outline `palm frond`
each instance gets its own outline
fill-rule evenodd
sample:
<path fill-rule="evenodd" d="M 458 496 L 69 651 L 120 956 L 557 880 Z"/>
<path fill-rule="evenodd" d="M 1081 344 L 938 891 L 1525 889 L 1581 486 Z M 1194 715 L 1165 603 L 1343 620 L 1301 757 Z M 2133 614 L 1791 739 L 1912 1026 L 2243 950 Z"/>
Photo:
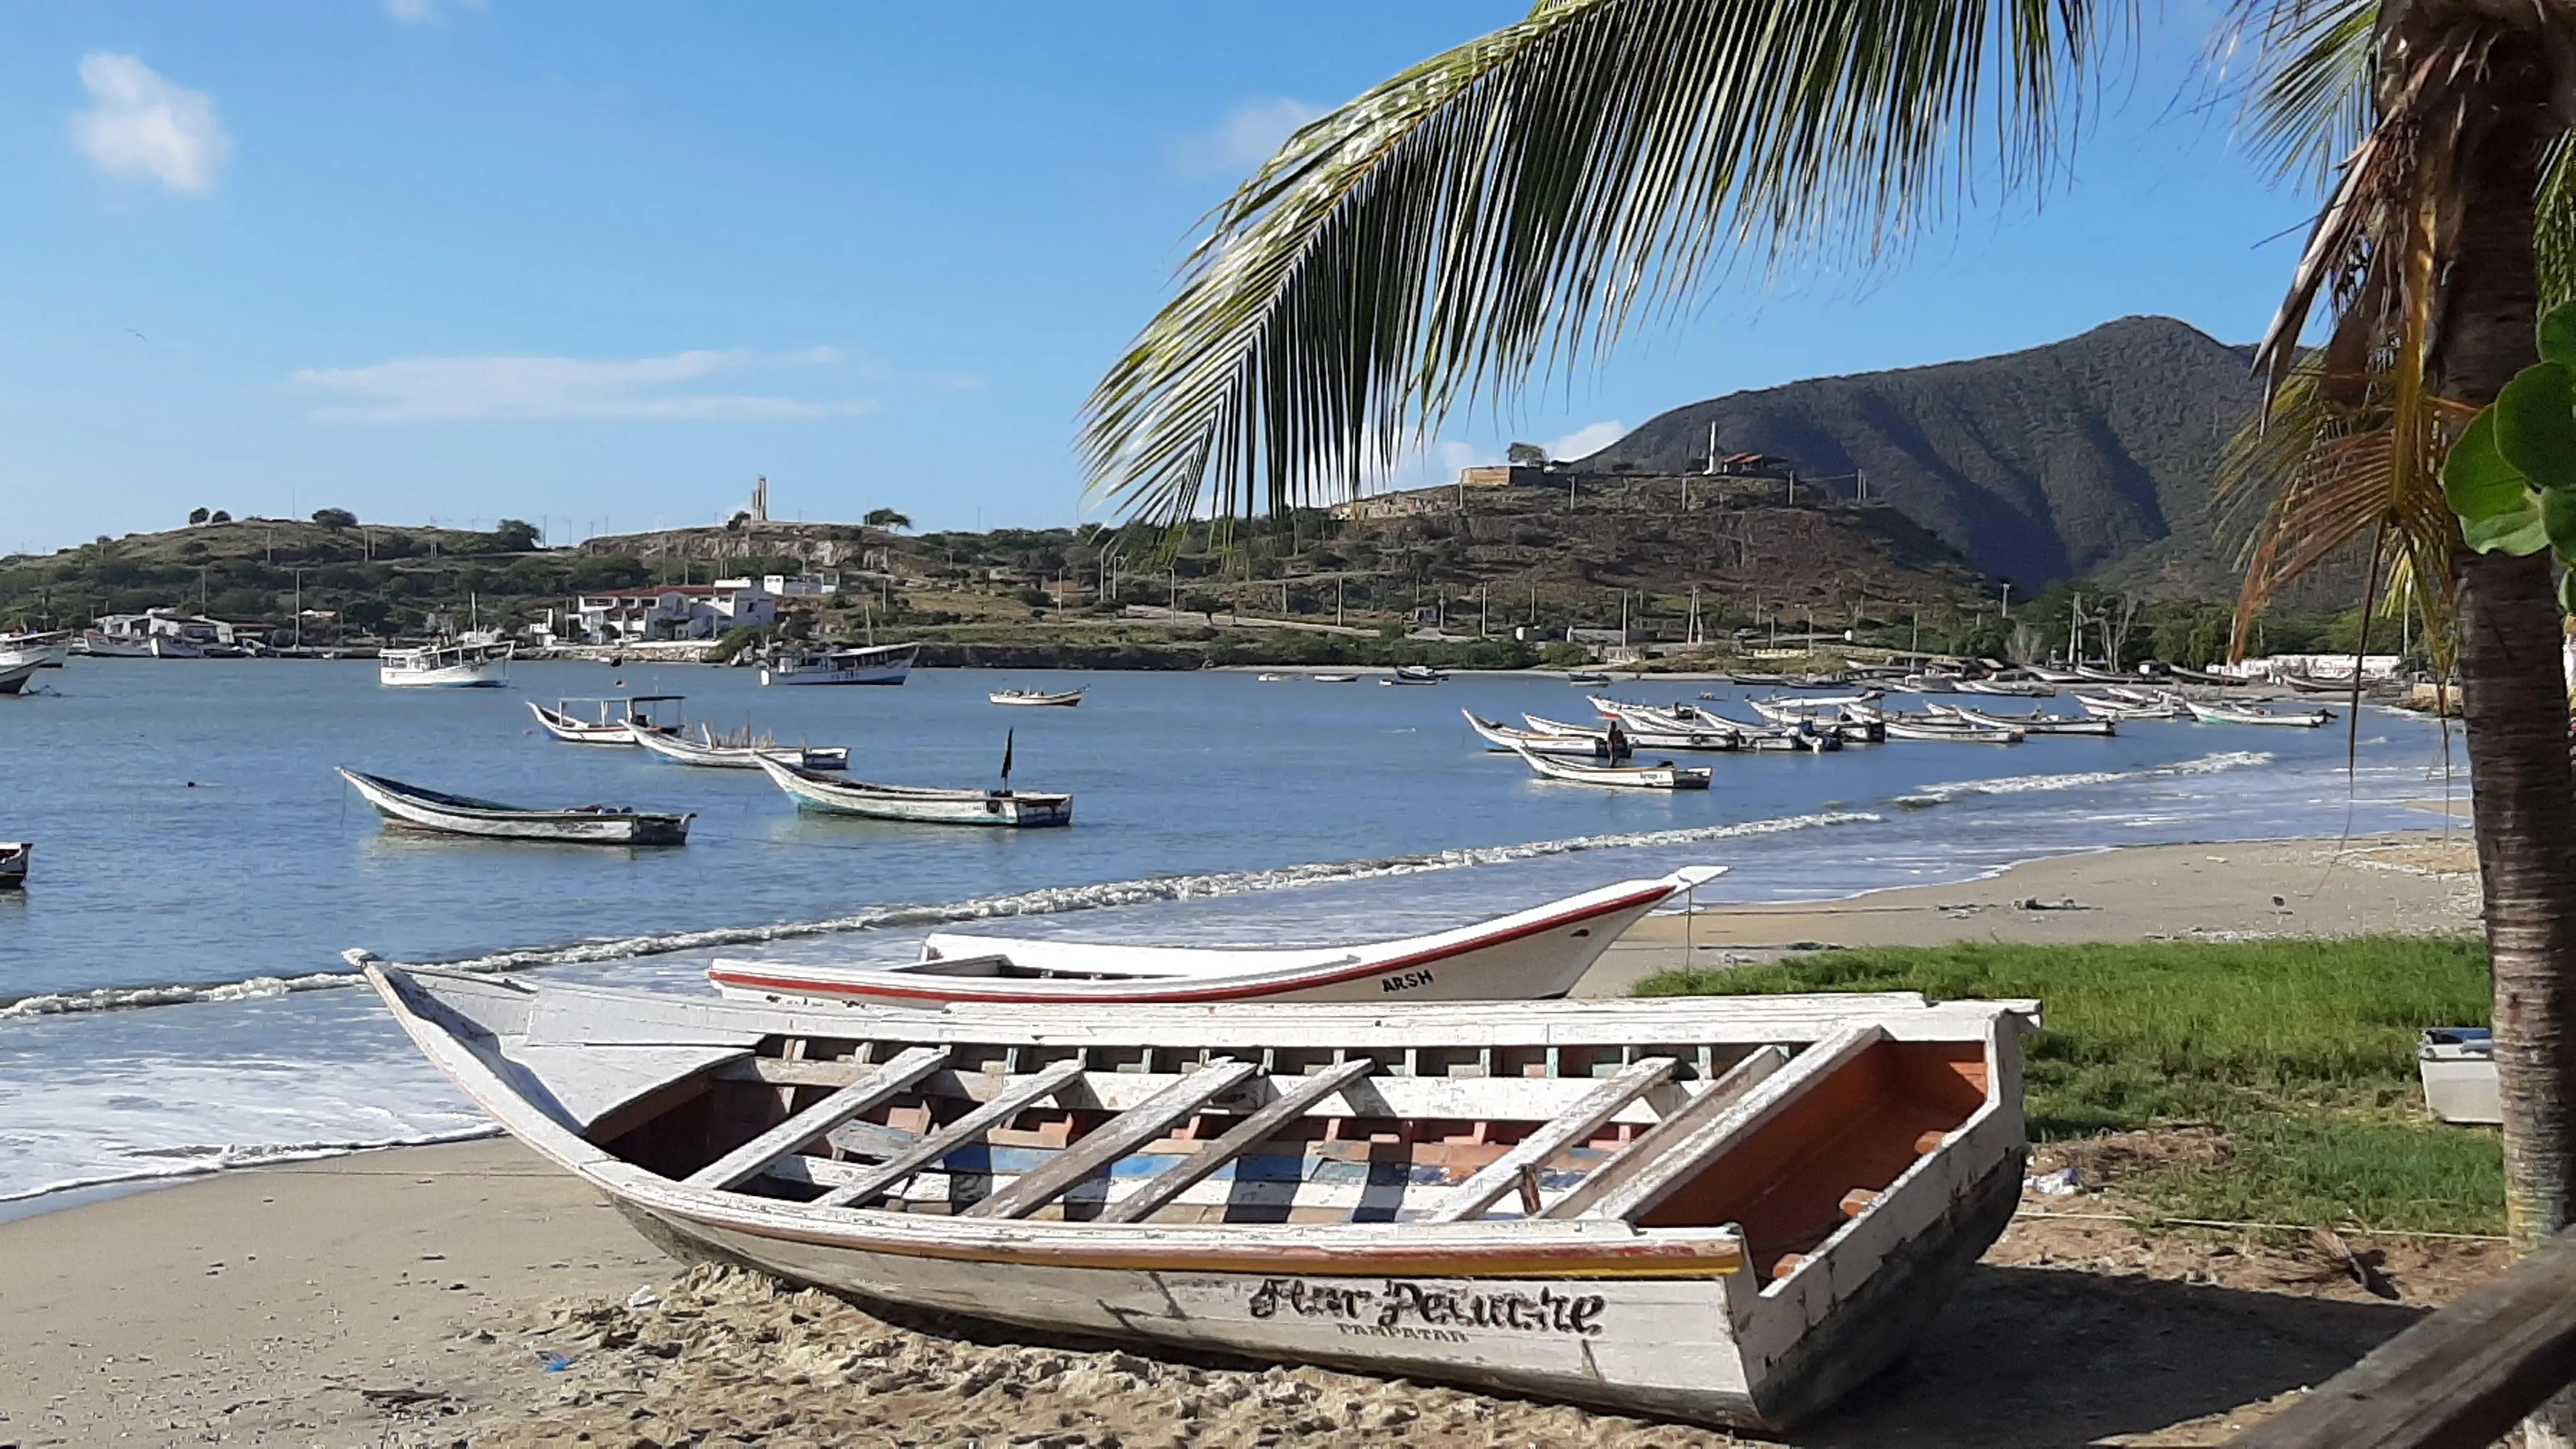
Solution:
<path fill-rule="evenodd" d="M 1221 208 L 1183 266 L 1176 293 L 1094 390 L 1084 409 L 1082 447 L 1094 492 L 1138 518 L 1240 512 L 1342 495 L 1459 405 L 1609 347 L 1640 314 L 1666 314 L 1730 266 L 1884 254 L 1981 175 L 2015 188 L 2043 181 L 2082 117 L 2080 81 L 2105 32 L 2091 0 L 1544 0 L 1526 19 L 1425 61 L 1302 129 Z"/>
<path fill-rule="evenodd" d="M 2543 312 L 2576 299 L 2576 132 L 2570 132 L 2553 141 L 2546 161 L 2538 199 L 2534 246 L 2541 293 L 2540 305 Z"/>
<path fill-rule="evenodd" d="M 2377 115 L 2372 88 L 2378 55 L 2379 0 L 2236 0 L 2232 22 L 2220 32 L 2218 62 L 2223 68 L 2242 56 L 2247 67 L 2241 102 L 2252 148 L 2285 179 L 2307 179 L 2322 189 L 2330 187 L 2340 166 L 2369 132 Z"/>

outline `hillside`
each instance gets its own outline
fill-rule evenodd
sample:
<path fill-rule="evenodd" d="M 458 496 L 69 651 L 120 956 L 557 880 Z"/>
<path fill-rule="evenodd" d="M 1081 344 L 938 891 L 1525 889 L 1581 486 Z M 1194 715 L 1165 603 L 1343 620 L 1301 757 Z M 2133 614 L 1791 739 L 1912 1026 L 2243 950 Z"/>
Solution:
<path fill-rule="evenodd" d="M 2055 580 L 2093 576 L 2163 595 L 2222 597 L 2234 592 L 2233 545 L 2219 538 L 2209 505 L 2210 485 L 2223 445 L 2259 402 L 2246 348 L 2229 346 L 2171 318 L 2130 316 L 2058 343 L 1994 357 L 1902 370 L 1817 379 L 1695 403 L 1663 413 L 1577 466 L 1587 470 L 1684 471 L 1703 456 L 1714 421 L 1722 453 L 1766 453 L 1790 460 L 1810 479 L 1865 473 L 1870 497 L 1886 501 L 1984 571 L 2032 592 Z"/>

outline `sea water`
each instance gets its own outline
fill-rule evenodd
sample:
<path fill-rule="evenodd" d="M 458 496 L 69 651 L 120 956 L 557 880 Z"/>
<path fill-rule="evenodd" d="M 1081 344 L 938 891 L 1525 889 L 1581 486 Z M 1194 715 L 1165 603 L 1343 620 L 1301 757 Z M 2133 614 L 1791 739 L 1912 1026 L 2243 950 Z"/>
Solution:
<path fill-rule="evenodd" d="M 917 671 L 903 688 L 760 688 L 751 669 L 518 663 L 508 690 L 383 690 L 370 662 L 81 660 L 0 707 L 0 837 L 37 841 L 33 882 L 0 898 L 0 1199 L 484 1130 L 358 989 L 343 951 L 697 992 L 713 955 L 880 962 L 910 959 L 927 931 L 953 926 L 1112 940 L 1318 944 L 1440 928 L 1690 862 L 1729 865 L 1699 903 L 1808 900 L 1980 876 L 2032 857 L 2133 844 L 2374 831 L 2429 823 L 2409 802 L 2465 793 L 2465 765 L 2434 723 L 2370 708 L 2352 732 L 2137 721 L 2113 739 L 2036 737 L 2015 748 L 1903 742 L 1826 754 L 1698 756 L 1717 773 L 1709 793 L 1612 792 L 1538 780 L 1517 760 L 1487 752 L 1459 716 L 1589 718 L 1583 690 L 1534 676 L 1461 676 L 1435 688 L 1194 674 Z M 564 745 L 539 731 L 526 702 L 629 693 L 685 693 L 687 719 L 850 749 L 853 778 L 951 787 L 995 784 L 1008 735 L 1017 787 L 1075 794 L 1071 829 L 1019 831 L 913 826 L 799 814 L 760 772 L 685 769 L 638 749 Z M 488 843 L 389 833 L 331 770 L 334 764 L 518 805 L 606 804 L 697 813 L 689 845 L 664 851 Z M 996 709 L 992 689 L 1090 687 L 1080 709 Z M 1707 686 L 1663 681 L 1605 691 L 1662 704 Z M 1716 687 L 1721 709 L 1751 721 L 1737 688 Z"/>

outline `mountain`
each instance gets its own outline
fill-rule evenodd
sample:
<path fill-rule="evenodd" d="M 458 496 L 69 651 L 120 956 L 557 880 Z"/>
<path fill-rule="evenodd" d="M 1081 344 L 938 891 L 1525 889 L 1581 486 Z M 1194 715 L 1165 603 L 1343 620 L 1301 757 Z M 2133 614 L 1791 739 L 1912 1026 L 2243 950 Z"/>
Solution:
<path fill-rule="evenodd" d="M 2234 591 L 2233 547 L 2222 541 L 2210 510 L 2210 488 L 2223 445 L 2259 404 L 2247 347 L 2226 345 L 2171 317 L 2128 317 L 2057 343 L 1998 356 L 1917 368 L 1816 379 L 1694 403 L 1658 416 L 1578 466 L 1587 471 L 1684 472 L 1705 454 L 1713 421 L 1721 454 L 1763 453 L 1786 459 L 1807 479 L 1829 479 L 1864 472 L 1870 499 L 1887 502 L 1985 571 L 2032 592 L 2059 578 L 2100 577 L 2157 594 L 2224 596 Z"/>

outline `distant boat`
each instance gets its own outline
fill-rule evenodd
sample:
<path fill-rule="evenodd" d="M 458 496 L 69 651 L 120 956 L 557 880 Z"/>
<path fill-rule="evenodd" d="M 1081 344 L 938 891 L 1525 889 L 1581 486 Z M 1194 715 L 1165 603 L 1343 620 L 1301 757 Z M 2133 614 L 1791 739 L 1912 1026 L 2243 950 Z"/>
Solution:
<path fill-rule="evenodd" d="M 1565 676 L 1566 683 L 1578 685 L 1606 686 L 1613 682 L 1612 676 L 1606 672 L 1586 671 L 1569 671 Z"/>
<path fill-rule="evenodd" d="M 1997 728 L 1950 717 L 1885 712 L 1879 721 L 1890 740 L 2001 745 L 2015 745 L 2025 742 L 2025 732 L 2016 728 Z"/>
<path fill-rule="evenodd" d="M 508 668 L 514 653 L 513 645 L 449 641 L 417 648 L 383 650 L 379 657 L 379 683 L 386 687 L 502 687 L 508 683 Z"/>
<path fill-rule="evenodd" d="M 1256 678 L 1256 682 L 1263 683 L 1269 683 L 1286 682 L 1287 676 L 1275 673 L 1261 673 Z"/>
<path fill-rule="evenodd" d="M 680 707 L 685 695 L 647 695 L 560 699 L 552 710 L 534 700 L 525 702 L 542 727 L 556 739 L 575 744 L 624 747 L 636 744 L 638 732 L 670 733 L 678 728 Z M 585 711 L 594 717 L 586 720 L 579 716 Z"/>
<path fill-rule="evenodd" d="M 1707 767 L 1682 767 L 1665 760 L 1651 765 L 1580 765 L 1522 748 L 1518 753 L 1535 773 L 1552 780 L 1609 788 L 1666 790 L 1708 790 L 1714 773 Z"/>
<path fill-rule="evenodd" d="M 1596 759 L 1613 762 L 1626 758 L 1632 753 L 1624 729 L 1615 747 L 1606 731 L 1600 734 L 1545 734 L 1530 730 L 1521 730 L 1479 717 L 1469 710 L 1461 709 L 1462 714 L 1475 732 L 1494 752 L 1507 753 L 1523 750 L 1552 755 Z"/>
<path fill-rule="evenodd" d="M 1964 679 L 1956 682 L 1956 692 L 1986 695 L 2048 699 L 2055 697 L 2058 691 L 2055 686 L 2040 682 L 2006 682 Z"/>
<path fill-rule="evenodd" d="M 97 658 L 150 658 L 154 656 L 150 640 L 111 635 L 96 629 L 85 631 L 74 646 L 74 652 Z"/>
<path fill-rule="evenodd" d="M 2021 731 L 2030 734 L 2105 736 L 2117 735 L 2116 720 L 2107 717 L 2059 715 L 2035 710 L 2028 713 L 1997 714 L 1963 706 L 1949 706 L 1933 703 L 1927 707 L 1933 713 L 1993 729 Z"/>
<path fill-rule="evenodd" d="M 1071 795 L 992 790 L 915 787 L 836 779 L 762 755 L 756 762 L 801 809 L 822 813 L 918 823 L 1011 827 L 1067 826 L 1072 819 Z"/>
<path fill-rule="evenodd" d="M 21 888 L 27 880 L 32 856 L 33 843 L 21 841 L 0 841 L 0 890 Z"/>
<path fill-rule="evenodd" d="M 40 631 L 38 632 L 0 633 L 0 669 L 5 669 L 32 658 L 43 668 L 64 668 L 75 638 L 69 631 Z"/>
<path fill-rule="evenodd" d="M 147 644 L 152 657 L 164 660 L 194 660 L 208 657 L 205 649 L 198 643 L 178 636 L 166 634 L 154 634 Z"/>
<path fill-rule="evenodd" d="M 904 683 L 921 647 L 918 642 L 843 648 L 787 655 L 763 665 L 760 672 L 761 685 L 900 685 Z"/>
<path fill-rule="evenodd" d="M 1310 676 L 1311 682 L 1343 684 L 1358 682 L 1359 676 L 1354 674 L 1330 673 L 1321 673 Z"/>
<path fill-rule="evenodd" d="M 636 731 L 632 740 L 647 751 L 680 764 L 703 768 L 758 769 L 762 759 L 771 759 L 810 771 L 837 771 L 847 769 L 849 752 L 846 747 L 782 745 L 767 736 L 752 740 L 746 731 L 741 738 L 718 737 L 701 724 L 696 740 L 683 731 Z"/>
<path fill-rule="evenodd" d="M 1436 685 L 1444 682 L 1448 676 L 1444 672 L 1424 666 L 1398 665 L 1389 676 L 1380 678 L 1381 685 Z"/>
<path fill-rule="evenodd" d="M 2184 705 L 2200 723 L 2300 727 L 2320 727 L 2334 717 L 2330 711 L 2323 710 L 2288 712 L 2269 710 L 2253 705 L 2221 705 L 2185 700 Z"/>
<path fill-rule="evenodd" d="M 1076 707 L 1081 704 L 1087 687 L 1068 691 L 1052 692 L 1013 689 L 988 693 L 988 701 L 994 705 L 1022 707 Z"/>
<path fill-rule="evenodd" d="M 1620 729 L 1632 748 L 1684 750 L 1706 752 L 1732 752 L 1745 747 L 1750 736 L 1749 726 L 1702 714 L 1690 727 L 1644 727 L 1622 719 Z M 1565 722 L 1525 713 L 1521 718 L 1536 735 L 1602 740 L 1607 738 L 1608 725 Z"/>
<path fill-rule="evenodd" d="M 694 814 L 641 813 L 627 808 L 589 805 L 560 809 L 531 809 L 433 790 L 336 766 L 338 772 L 385 818 L 389 828 L 404 828 L 491 840 L 636 846 L 683 845 Z"/>
<path fill-rule="evenodd" d="M 1171 947 L 939 933 L 923 941 L 919 961 L 893 966 L 815 964 L 717 958 L 706 974 L 721 996 L 742 1000 L 937 1007 L 953 1002 L 1002 1003 L 1366 1002 L 1517 1001 L 1553 999 L 1568 993 L 1618 938 L 1651 911 L 1727 870 L 1714 865 L 1685 867 L 1661 878 L 1627 880 L 1474 924 L 1416 937 L 1313 947 Z"/>

